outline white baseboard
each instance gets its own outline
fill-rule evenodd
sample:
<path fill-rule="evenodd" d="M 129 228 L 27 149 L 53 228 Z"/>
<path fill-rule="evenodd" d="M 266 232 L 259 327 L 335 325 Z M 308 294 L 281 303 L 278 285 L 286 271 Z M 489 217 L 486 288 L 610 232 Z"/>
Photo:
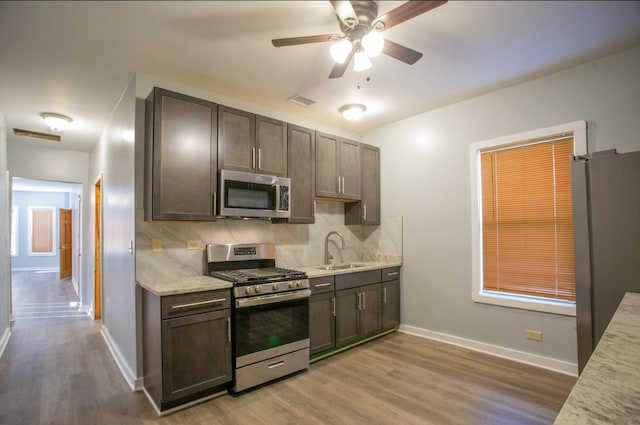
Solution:
<path fill-rule="evenodd" d="M 101 333 L 108 347 L 111 354 L 119 368 L 122 375 L 132 391 L 138 391 L 143 389 L 143 378 L 136 378 L 135 374 L 131 370 L 128 365 L 117 346 L 114 342 L 107 328 L 103 325 L 101 328 Z"/>
<path fill-rule="evenodd" d="M 10 330 L 10 326 L 8 326 L 5 330 L 1 338 L 0 339 L 0 358 L 2 358 L 2 356 L 8 344 L 11 334 Z"/>
<path fill-rule="evenodd" d="M 531 365 L 564 374 L 576 377 L 578 376 L 578 369 L 577 364 L 512 349 L 464 338 L 407 325 L 400 325 L 399 331 L 405 333 L 454 345 L 522 363 Z"/>

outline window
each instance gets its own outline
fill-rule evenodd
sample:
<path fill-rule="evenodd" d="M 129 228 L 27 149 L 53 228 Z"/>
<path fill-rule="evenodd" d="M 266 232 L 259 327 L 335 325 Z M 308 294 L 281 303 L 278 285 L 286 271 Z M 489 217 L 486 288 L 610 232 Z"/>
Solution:
<path fill-rule="evenodd" d="M 586 154 L 586 122 L 580 122 L 474 144 L 471 152 L 475 191 L 474 208 L 474 273 L 473 296 L 474 301 L 571 315 L 575 315 L 575 289 L 570 164 L 570 154 Z"/>
<path fill-rule="evenodd" d="M 18 226 L 18 207 L 11 206 L 10 231 L 10 256 L 17 256 L 18 254 L 17 236 L 18 236 L 17 232 Z"/>
<path fill-rule="evenodd" d="M 56 254 L 54 249 L 55 227 L 55 207 L 29 207 L 29 255 L 36 256 L 53 256 Z"/>

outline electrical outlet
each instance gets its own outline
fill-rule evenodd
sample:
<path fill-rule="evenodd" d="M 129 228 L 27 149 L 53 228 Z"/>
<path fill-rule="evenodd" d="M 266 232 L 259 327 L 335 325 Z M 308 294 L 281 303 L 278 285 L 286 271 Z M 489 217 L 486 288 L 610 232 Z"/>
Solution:
<path fill-rule="evenodd" d="M 186 245 L 186 249 L 191 250 L 200 250 L 201 248 L 201 241 L 199 240 L 187 240 Z"/>
<path fill-rule="evenodd" d="M 543 334 L 541 333 L 543 332 L 532 330 L 526 330 L 526 338 L 530 340 L 537 341 L 542 341 Z"/>

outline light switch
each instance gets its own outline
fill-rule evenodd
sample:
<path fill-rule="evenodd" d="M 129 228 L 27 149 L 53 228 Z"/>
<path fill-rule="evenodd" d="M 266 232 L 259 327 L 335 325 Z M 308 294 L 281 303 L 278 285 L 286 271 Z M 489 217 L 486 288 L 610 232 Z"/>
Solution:
<path fill-rule="evenodd" d="M 162 239 L 158 238 L 152 238 L 151 243 L 152 241 L 152 252 L 161 252 L 163 249 L 163 244 Z"/>

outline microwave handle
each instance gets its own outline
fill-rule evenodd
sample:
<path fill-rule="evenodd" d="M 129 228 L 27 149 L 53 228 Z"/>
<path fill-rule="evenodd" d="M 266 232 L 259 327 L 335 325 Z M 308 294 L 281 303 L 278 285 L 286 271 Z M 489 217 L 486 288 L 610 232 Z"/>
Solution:
<path fill-rule="evenodd" d="M 281 209 L 280 203 L 281 201 L 280 185 L 275 184 L 276 196 L 276 201 L 275 210 L 278 211 Z"/>

